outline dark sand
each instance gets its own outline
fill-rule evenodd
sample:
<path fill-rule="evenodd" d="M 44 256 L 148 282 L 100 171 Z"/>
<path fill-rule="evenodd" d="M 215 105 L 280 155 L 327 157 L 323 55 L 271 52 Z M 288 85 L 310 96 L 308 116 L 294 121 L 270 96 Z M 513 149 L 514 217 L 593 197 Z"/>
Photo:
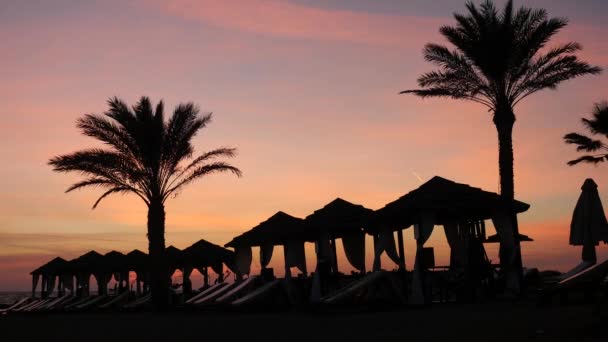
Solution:
<path fill-rule="evenodd" d="M 510 341 L 608 341 L 608 305 L 556 305 L 540 308 L 531 303 L 495 303 L 466 305 L 448 304 L 416 309 L 410 308 L 398 311 L 367 313 L 298 313 L 294 312 L 257 314 L 247 313 L 172 313 L 164 314 L 142 313 L 102 313 L 17 315 L 0 317 L 0 341 L 163 341 L 202 341 L 206 340 L 249 341 L 382 341 Z"/>

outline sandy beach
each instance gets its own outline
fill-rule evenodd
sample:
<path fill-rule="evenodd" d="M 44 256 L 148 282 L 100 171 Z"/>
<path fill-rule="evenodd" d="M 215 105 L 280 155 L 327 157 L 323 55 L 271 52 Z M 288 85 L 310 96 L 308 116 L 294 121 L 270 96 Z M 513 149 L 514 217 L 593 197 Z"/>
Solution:
<path fill-rule="evenodd" d="M 164 314 L 142 313 L 112 313 L 23 315 L 10 315 L 0 318 L 0 329 L 3 341 L 32 341 L 36 340 L 67 341 L 155 341 L 219 339 L 234 341 L 252 340 L 329 341 L 370 341 L 387 339 L 417 341 L 570 341 L 607 341 L 604 330 L 608 312 L 606 305 L 555 305 L 547 307 L 538 307 L 532 302 L 516 303 L 493 303 L 462 305 L 439 305 L 418 309 L 410 308 L 389 312 L 345 313 L 310 313 L 294 312 L 261 314 L 209 313 L 189 313 L 177 312 Z"/>

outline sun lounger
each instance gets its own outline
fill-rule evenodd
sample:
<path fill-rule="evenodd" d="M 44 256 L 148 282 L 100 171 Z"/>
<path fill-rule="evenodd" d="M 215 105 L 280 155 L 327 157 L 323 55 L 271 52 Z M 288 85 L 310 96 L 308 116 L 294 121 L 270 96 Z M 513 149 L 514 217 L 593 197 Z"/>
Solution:
<path fill-rule="evenodd" d="M 123 309 L 134 309 L 150 301 L 151 297 L 151 293 L 149 293 L 128 303 L 122 306 Z"/>
<path fill-rule="evenodd" d="M 43 300 L 41 299 L 33 299 L 32 301 L 15 309 L 14 309 L 11 311 L 17 312 L 21 312 L 28 308 L 32 306 L 37 305 Z"/>
<path fill-rule="evenodd" d="M 79 310 L 83 310 L 88 309 L 100 304 L 109 297 L 106 295 L 98 295 L 90 300 L 78 305 L 74 306 L 72 309 Z"/>
<path fill-rule="evenodd" d="M 28 307 L 22 310 L 24 312 L 31 312 L 38 308 L 43 306 L 54 300 L 56 298 L 48 298 L 42 300 L 36 304 Z"/>
<path fill-rule="evenodd" d="M 236 286 L 227 292 L 218 297 L 215 302 L 219 303 L 228 302 L 233 299 L 241 293 L 246 290 L 253 286 L 257 276 L 251 276 L 245 280 L 241 282 Z"/>
<path fill-rule="evenodd" d="M 124 292 L 116 296 L 111 300 L 110 301 L 99 306 L 99 309 L 108 309 L 112 307 L 117 305 L 119 303 L 128 299 L 129 293 L 130 295 L 129 291 L 124 291 Z"/>
<path fill-rule="evenodd" d="M 587 293 L 595 291 L 601 287 L 602 283 L 608 275 L 608 260 L 601 263 L 596 264 L 588 268 L 560 281 L 553 286 L 542 289 L 540 298 L 541 302 L 545 302 L 551 299 L 552 295 L 557 294 L 562 295 L 562 299 L 567 299 L 568 292 L 577 291 L 582 291 Z"/>
<path fill-rule="evenodd" d="M 73 295 L 74 296 L 70 296 L 70 298 L 66 299 L 66 300 L 56 304 L 51 308 L 50 309 L 55 311 L 56 310 L 61 310 L 68 306 L 72 304 L 80 301 L 81 299 L 80 297 Z"/>
<path fill-rule="evenodd" d="M 33 311 L 42 311 L 46 310 L 63 301 L 67 300 L 67 299 L 72 296 L 68 295 L 61 296 L 51 300 L 48 302 L 44 304 L 39 306 L 32 310 Z"/>
<path fill-rule="evenodd" d="M 357 292 L 367 287 L 371 284 L 385 275 L 383 271 L 378 271 L 367 274 L 361 279 L 350 284 L 334 293 L 327 296 L 321 299 L 321 302 L 331 304 L 339 302 L 346 298 L 350 297 Z"/>
<path fill-rule="evenodd" d="M 195 302 L 199 299 L 202 298 L 212 292 L 227 285 L 229 283 L 227 283 L 221 282 L 223 283 L 218 283 L 211 286 L 192 297 L 184 302 L 187 304 L 191 304 Z"/>
<path fill-rule="evenodd" d="M 220 296 L 226 293 L 237 286 L 237 285 L 241 283 L 235 282 L 234 283 L 230 283 L 210 293 L 202 298 L 199 299 L 192 303 L 192 305 L 201 305 L 206 304 L 214 300 Z"/>
<path fill-rule="evenodd" d="M 31 298 L 27 297 L 28 298 L 24 298 L 16 302 L 10 306 L 4 309 L 2 309 L 0 310 L 0 314 L 3 314 L 17 309 L 21 306 L 25 306 L 29 302 Z"/>
<path fill-rule="evenodd" d="M 232 302 L 231 304 L 236 306 L 251 303 L 257 299 L 264 296 L 279 285 L 281 281 L 279 278 L 265 284 L 246 295 Z"/>
<path fill-rule="evenodd" d="M 86 297 L 81 297 L 74 301 L 64 306 L 65 311 L 66 310 L 70 310 L 76 307 L 76 306 L 91 300 L 97 296 L 84 296 Z"/>

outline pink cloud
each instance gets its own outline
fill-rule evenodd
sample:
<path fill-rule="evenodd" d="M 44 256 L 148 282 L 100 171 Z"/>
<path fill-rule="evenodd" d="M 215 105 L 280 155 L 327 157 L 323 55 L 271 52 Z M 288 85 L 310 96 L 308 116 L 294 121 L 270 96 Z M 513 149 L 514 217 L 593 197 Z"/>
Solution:
<path fill-rule="evenodd" d="M 366 14 L 343 10 L 328 10 L 304 6 L 283 1 L 251 0 L 245 1 L 179 0 L 166 1 L 148 0 L 141 0 L 170 14 L 192 20 L 200 21 L 213 26 L 254 33 L 294 38 L 300 38 L 388 45 L 400 45 L 414 42 L 418 44 L 427 38 L 410 33 L 425 31 L 437 32 L 435 28 L 439 26 L 439 21 L 435 19 L 416 17 L 409 17 L 389 15 Z"/>

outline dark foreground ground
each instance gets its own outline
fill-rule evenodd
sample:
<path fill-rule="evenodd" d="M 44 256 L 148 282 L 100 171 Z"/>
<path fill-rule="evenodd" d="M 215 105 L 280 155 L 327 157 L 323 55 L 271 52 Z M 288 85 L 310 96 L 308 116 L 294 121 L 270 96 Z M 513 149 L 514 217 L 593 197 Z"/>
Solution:
<path fill-rule="evenodd" d="M 507 341 L 511 342 L 520 341 L 608 341 L 608 305 L 556 305 L 540 308 L 532 303 L 488 303 L 467 305 L 447 304 L 423 308 L 369 313 L 311 313 L 295 312 L 256 314 L 250 313 L 177 313 L 160 314 L 146 313 L 105 313 L 18 315 L 0 317 L 0 341 L 105 341 L 201 341 L 205 340 L 242 341 L 367 341 Z"/>

